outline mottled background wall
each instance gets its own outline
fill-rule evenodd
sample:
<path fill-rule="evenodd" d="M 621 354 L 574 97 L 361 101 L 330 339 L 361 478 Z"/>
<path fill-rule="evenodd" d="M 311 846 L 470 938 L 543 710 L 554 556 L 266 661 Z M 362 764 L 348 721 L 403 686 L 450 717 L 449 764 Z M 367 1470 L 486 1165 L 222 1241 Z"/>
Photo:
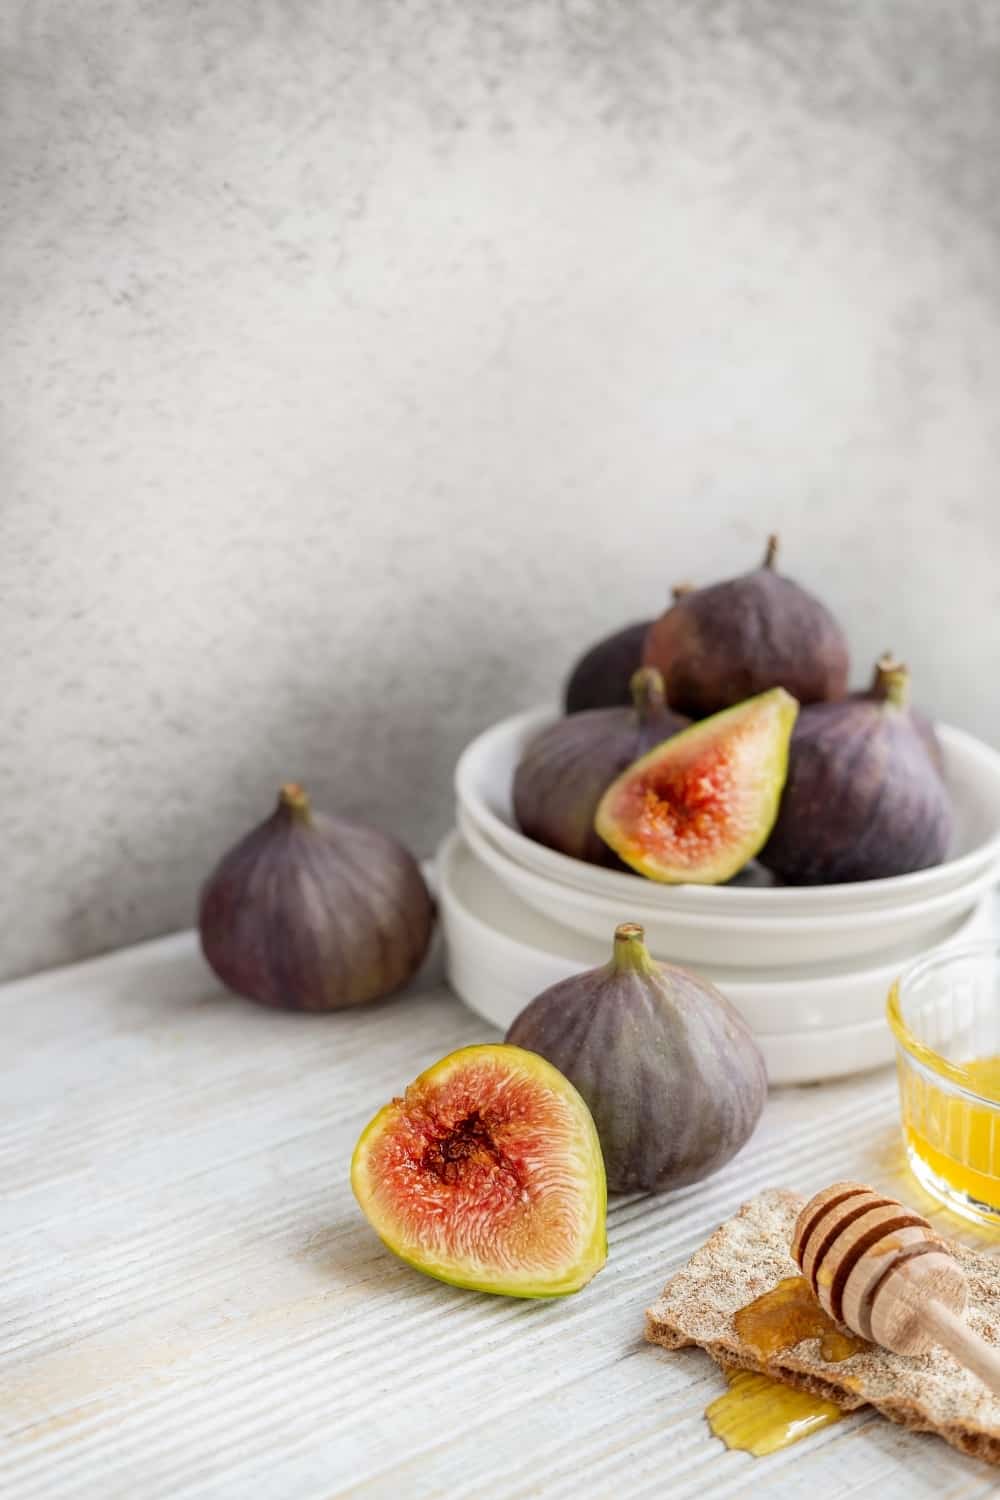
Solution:
<path fill-rule="evenodd" d="M 197 883 L 219 850 L 268 808 L 279 779 L 301 776 L 325 804 L 376 821 L 428 853 L 449 822 L 451 764 L 464 741 L 491 719 L 551 695 L 576 648 L 623 619 L 656 611 L 673 579 L 717 577 L 754 562 L 770 527 L 784 533 L 787 569 L 823 592 L 848 623 L 860 675 L 886 644 L 911 658 L 922 698 L 944 716 L 1000 740 L 1000 7 L 991 0 L 673 0 L 397 3 L 393 0 L 30 0 L 3 15 L 2 487 L 0 491 L 0 836 L 3 855 L 0 972 L 15 973 L 188 924 Z"/>

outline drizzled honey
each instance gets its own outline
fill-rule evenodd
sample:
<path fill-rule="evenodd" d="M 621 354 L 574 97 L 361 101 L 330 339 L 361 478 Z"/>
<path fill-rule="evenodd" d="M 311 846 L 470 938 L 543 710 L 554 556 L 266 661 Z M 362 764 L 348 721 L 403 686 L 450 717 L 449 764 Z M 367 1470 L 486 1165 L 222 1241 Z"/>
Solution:
<path fill-rule="evenodd" d="M 728 1447 L 744 1450 L 758 1457 L 781 1450 L 839 1419 L 843 1412 L 833 1403 L 754 1372 L 731 1370 L 726 1372 L 730 1389 L 707 1408 L 706 1415 L 712 1430 Z M 809 1338 L 819 1339 L 821 1357 L 831 1363 L 838 1363 L 867 1348 L 866 1342 L 841 1330 L 820 1307 L 804 1277 L 792 1275 L 735 1313 L 734 1325 L 741 1342 L 765 1365 L 777 1354 Z"/>
<path fill-rule="evenodd" d="M 819 1338 L 821 1357 L 829 1362 L 843 1361 L 866 1347 L 864 1341 L 845 1332 L 822 1310 L 804 1276 L 785 1277 L 771 1290 L 736 1312 L 734 1319 L 735 1330 L 740 1339 L 763 1363 L 767 1363 L 775 1354 L 793 1347 L 804 1339 Z"/>

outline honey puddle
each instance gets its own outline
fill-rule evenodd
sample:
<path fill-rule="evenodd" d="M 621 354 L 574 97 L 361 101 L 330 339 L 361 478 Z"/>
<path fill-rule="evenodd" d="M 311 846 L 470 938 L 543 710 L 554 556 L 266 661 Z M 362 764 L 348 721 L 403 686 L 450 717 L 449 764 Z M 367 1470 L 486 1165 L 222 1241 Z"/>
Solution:
<path fill-rule="evenodd" d="M 760 1457 L 783 1449 L 841 1418 L 843 1412 L 833 1403 L 760 1374 L 739 1369 L 725 1372 L 730 1389 L 706 1408 L 706 1416 L 712 1430 L 728 1447 L 743 1450 Z M 803 1276 L 789 1277 L 736 1313 L 733 1323 L 741 1341 L 764 1364 L 776 1354 L 808 1338 L 819 1338 L 821 1358 L 835 1364 L 866 1348 L 865 1342 L 842 1331 L 821 1309 Z"/>
<path fill-rule="evenodd" d="M 806 1392 L 782 1384 L 766 1376 L 743 1370 L 728 1370 L 726 1376 L 730 1389 L 707 1407 L 705 1414 L 712 1431 L 728 1448 L 746 1451 L 758 1458 L 788 1447 L 803 1438 L 839 1420 L 843 1414 L 836 1405 Z"/>

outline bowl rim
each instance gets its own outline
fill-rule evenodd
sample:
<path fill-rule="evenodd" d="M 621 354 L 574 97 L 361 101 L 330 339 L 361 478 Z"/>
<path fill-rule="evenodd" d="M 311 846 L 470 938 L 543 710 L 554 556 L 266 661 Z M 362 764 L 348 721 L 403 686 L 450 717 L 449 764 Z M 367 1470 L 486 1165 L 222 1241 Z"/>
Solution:
<path fill-rule="evenodd" d="M 966 959 L 989 958 L 1000 960 L 1000 936 L 989 939 L 952 945 L 930 951 L 912 962 L 897 976 L 890 989 L 886 1004 L 886 1017 L 899 1049 L 921 1068 L 949 1081 L 968 1099 L 980 1105 L 988 1105 L 1000 1114 L 1000 1100 L 984 1095 L 975 1085 L 966 1068 L 946 1058 L 935 1049 L 917 1038 L 907 1024 L 902 1012 L 902 991 L 905 986 L 929 970 Z"/>
<path fill-rule="evenodd" d="M 860 929 L 869 930 L 903 913 L 912 919 L 933 917 L 955 900 L 977 902 L 996 878 L 992 869 L 985 869 L 967 884 L 935 893 L 898 911 L 885 908 L 809 915 L 808 929 L 825 934 Z M 803 921 L 802 914 L 790 911 L 779 914 L 717 913 L 686 911 L 682 914 L 663 910 L 634 893 L 629 897 L 629 907 L 636 912 L 636 921 L 668 921 L 689 930 L 703 931 L 724 930 L 728 934 L 786 932 L 790 924 L 797 926 Z M 491 845 L 480 830 L 463 827 L 460 814 L 459 831 L 477 857 L 487 864 L 496 863 L 516 873 L 517 887 L 548 894 L 579 911 L 595 907 L 599 903 L 615 903 L 616 897 L 559 884 L 516 862 L 496 845 Z M 481 844 L 489 846 L 489 856 L 481 854 Z"/>
<path fill-rule="evenodd" d="M 827 902 L 845 908 L 855 907 L 857 916 L 866 913 L 866 899 L 879 898 L 891 905 L 893 896 L 917 896 L 923 886 L 933 885 L 942 872 L 948 872 L 954 890 L 966 877 L 970 885 L 988 869 L 1000 864 L 1000 829 L 971 850 L 926 869 L 874 880 L 825 885 L 764 887 L 644 882 L 651 890 L 670 891 L 671 901 L 707 910 L 740 907 L 759 911 L 779 893 L 782 902 L 808 912 Z M 472 768 L 492 742 L 522 731 L 541 729 L 561 716 L 558 706 L 549 703 L 507 717 L 487 727 L 465 746 L 456 763 L 453 779 L 456 801 L 502 849 L 507 842 L 536 854 L 537 863 L 516 862 L 539 879 L 548 879 L 580 893 L 585 889 L 596 896 L 598 880 L 606 885 L 607 898 L 617 893 L 635 899 L 634 885 L 642 876 L 583 864 L 583 868 L 594 873 L 594 882 L 581 885 L 573 878 L 583 863 L 533 841 L 494 812 L 480 793 Z M 1000 751 L 966 731 L 941 722 L 935 727 L 945 745 L 958 745 L 991 766 L 1000 785 Z M 552 875 L 542 875 L 537 865 L 551 865 Z M 515 858 L 503 848 L 506 858 Z"/>
<path fill-rule="evenodd" d="M 457 828 L 452 828 L 439 843 L 434 858 L 442 906 L 457 909 L 462 920 L 513 956 L 542 955 L 578 965 L 580 970 L 601 967 L 601 962 L 556 952 L 497 928 L 470 906 L 454 876 L 455 864 L 462 851 L 475 860 L 479 859 Z M 866 964 L 843 974 L 831 975 L 809 980 L 812 985 L 823 985 L 825 998 L 832 1001 L 845 989 L 856 987 L 859 979 L 893 986 L 900 973 L 900 964 Z M 776 985 L 796 986 L 800 979 L 794 974 L 782 979 L 754 979 L 743 974 L 727 982 L 744 998 L 759 1002 L 773 993 Z M 962 940 L 957 934 L 915 960 L 903 961 L 906 967 L 916 967 L 926 959 L 981 946 L 992 947 L 990 942 Z M 880 1011 L 865 1022 L 848 1022 L 844 1028 L 812 1027 L 786 1034 L 812 1036 L 826 1029 L 845 1029 L 863 1025 L 886 1027 L 885 1015 Z M 695 973 L 702 973 L 697 964 L 675 963 L 674 967 Z M 710 980 L 726 993 L 726 981 L 709 974 Z M 974 921 L 979 908 L 967 920 Z M 609 944 L 606 961 L 610 961 L 611 953 Z"/>
<path fill-rule="evenodd" d="M 555 958 L 564 958 L 569 962 L 578 962 L 566 955 L 536 946 L 533 942 L 517 938 L 495 927 L 471 907 L 463 897 L 451 873 L 459 852 L 464 845 L 474 859 L 479 858 L 467 843 L 461 830 L 453 826 L 439 843 L 434 856 L 434 864 L 438 886 L 438 899 L 443 907 L 450 905 L 460 909 L 463 920 L 473 924 L 478 930 L 489 934 L 490 941 L 498 943 L 503 948 L 520 955 L 526 951 L 531 954 L 541 954 Z M 608 962 L 612 956 L 609 945 Z"/>

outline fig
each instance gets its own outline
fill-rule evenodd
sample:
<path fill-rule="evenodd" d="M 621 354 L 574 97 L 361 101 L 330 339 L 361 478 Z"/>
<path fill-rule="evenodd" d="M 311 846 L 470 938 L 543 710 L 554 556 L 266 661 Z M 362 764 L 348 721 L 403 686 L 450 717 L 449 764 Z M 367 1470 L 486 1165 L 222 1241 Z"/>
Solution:
<path fill-rule="evenodd" d="M 547 728 L 528 745 L 516 769 L 513 784 L 513 806 L 517 824 L 527 836 L 569 856 L 596 864 L 615 864 L 618 860 L 594 829 L 594 816 L 603 792 L 624 768 L 688 723 L 665 708 L 662 677 L 655 668 L 639 668 L 631 679 L 633 706 L 589 710 L 563 718 Z"/>
<path fill-rule="evenodd" d="M 647 620 L 629 625 L 596 643 L 576 663 L 566 683 L 564 691 L 564 706 L 567 714 L 626 705 L 630 702 L 630 682 L 635 671 L 641 666 L 646 633 L 652 622 Z"/>
<path fill-rule="evenodd" d="M 774 824 L 787 770 L 789 743 L 798 710 L 795 700 L 782 688 L 776 688 L 686 728 L 629 766 L 605 791 L 595 817 L 596 832 L 627 865 L 650 878 L 665 883 L 718 884 L 729 880 L 759 852 Z"/>
<path fill-rule="evenodd" d="M 441 1059 L 374 1116 L 359 1138 L 351 1165 L 351 1186 L 366 1217 L 385 1245 L 405 1262 L 428 1275 L 460 1287 L 520 1297 L 557 1297 L 580 1290 L 606 1262 L 606 1185 L 604 1165 L 594 1122 L 581 1095 L 559 1071 L 540 1056 L 511 1045 L 467 1046 Z"/>
<path fill-rule="evenodd" d="M 771 535 L 762 567 L 743 576 L 686 593 L 648 629 L 643 660 L 663 673 L 668 701 L 675 710 L 698 720 L 774 687 L 783 687 L 802 704 L 841 698 L 846 693 L 849 663 L 846 639 L 832 615 L 815 597 L 775 570 L 779 539 Z"/>
<path fill-rule="evenodd" d="M 642 926 L 626 923 L 615 930 L 613 954 L 610 964 L 560 981 L 535 998 L 511 1025 L 506 1041 L 540 1054 L 567 1076 L 590 1106 L 601 1142 L 610 1192 L 660 1191 L 698 1181 L 720 1168 L 747 1142 L 761 1116 L 767 1093 L 766 1069 L 761 1052 L 742 1017 L 713 985 L 690 972 L 654 961 L 647 952 Z"/>
<path fill-rule="evenodd" d="M 890 696 L 894 681 L 898 680 L 898 673 L 907 673 L 907 669 L 896 657 L 894 653 L 887 651 L 880 656 L 875 665 L 872 681 L 868 689 L 861 693 L 848 695 L 853 699 L 862 699 L 883 701 Z M 910 718 L 925 747 L 932 762 L 940 774 L 944 773 L 944 753 L 933 721 L 908 702 L 908 685 L 905 690 Z"/>
<path fill-rule="evenodd" d="M 308 1011 L 329 1011 L 381 998 L 405 984 L 419 968 L 429 944 L 433 925 L 433 903 L 416 861 L 397 841 L 369 827 L 313 811 L 302 787 L 291 783 L 283 786 L 275 812 L 224 855 L 201 890 L 199 926 L 203 955 L 223 984 L 240 995 L 274 1007 Z"/>
<path fill-rule="evenodd" d="M 783 881 L 793 885 L 835 884 L 901 875 L 940 863 L 947 852 L 953 832 L 949 794 L 929 752 L 927 721 L 916 721 L 909 707 L 910 678 L 906 668 L 889 657 L 880 660 L 871 689 L 837 703 L 816 704 L 802 710 L 792 737 L 788 777 L 777 820 L 759 860 Z"/>
<path fill-rule="evenodd" d="M 568 678 L 564 692 L 565 713 L 570 714 L 593 709 L 627 705 L 632 701 L 631 680 L 635 671 L 641 666 L 646 635 L 652 621 L 647 620 L 627 626 L 598 642 L 579 659 Z M 683 583 L 674 586 L 671 597 L 675 601 L 693 588 L 691 584 Z"/>

